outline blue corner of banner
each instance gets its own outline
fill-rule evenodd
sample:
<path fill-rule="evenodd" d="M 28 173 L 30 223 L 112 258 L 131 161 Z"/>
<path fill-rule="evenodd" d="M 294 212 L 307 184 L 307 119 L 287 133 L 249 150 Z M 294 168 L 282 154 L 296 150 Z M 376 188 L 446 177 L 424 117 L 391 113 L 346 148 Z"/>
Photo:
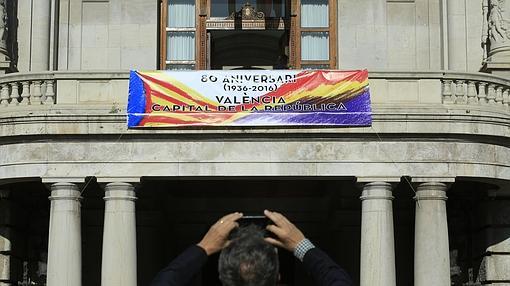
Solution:
<path fill-rule="evenodd" d="M 129 93 L 127 110 L 128 116 L 128 127 L 137 127 L 143 118 L 143 113 L 145 113 L 145 109 L 146 101 L 144 87 L 142 80 L 135 70 L 131 70 L 130 72 L 129 89 Z"/>

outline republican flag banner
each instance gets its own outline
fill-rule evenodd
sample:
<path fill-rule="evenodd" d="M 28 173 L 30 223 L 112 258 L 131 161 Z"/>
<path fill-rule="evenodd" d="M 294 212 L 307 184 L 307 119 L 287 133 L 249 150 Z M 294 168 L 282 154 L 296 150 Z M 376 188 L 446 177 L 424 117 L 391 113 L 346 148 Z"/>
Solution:
<path fill-rule="evenodd" d="M 371 126 L 371 108 L 367 70 L 349 71 L 323 70 L 280 70 L 276 71 L 262 70 L 248 70 L 228 71 L 205 70 L 201 71 L 130 71 L 128 109 L 128 128 L 145 127 L 212 126 Z"/>

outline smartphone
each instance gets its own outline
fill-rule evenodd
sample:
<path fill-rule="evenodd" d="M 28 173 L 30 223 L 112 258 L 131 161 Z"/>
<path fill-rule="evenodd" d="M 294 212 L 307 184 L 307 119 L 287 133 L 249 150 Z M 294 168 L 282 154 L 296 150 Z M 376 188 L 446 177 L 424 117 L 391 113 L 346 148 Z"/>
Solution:
<path fill-rule="evenodd" d="M 266 216 L 262 215 L 245 215 L 236 222 L 238 222 L 240 227 L 242 227 L 254 224 L 263 229 L 265 229 L 267 225 L 268 225 L 272 222 Z"/>

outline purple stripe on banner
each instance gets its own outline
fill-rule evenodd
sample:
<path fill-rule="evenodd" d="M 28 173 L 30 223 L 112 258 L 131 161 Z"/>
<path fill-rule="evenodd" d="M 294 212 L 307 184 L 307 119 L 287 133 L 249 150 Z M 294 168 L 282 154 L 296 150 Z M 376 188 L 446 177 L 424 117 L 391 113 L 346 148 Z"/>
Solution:
<path fill-rule="evenodd" d="M 235 125 L 241 125 L 245 124 L 254 125 L 269 125 L 290 124 L 301 125 L 305 124 L 320 125 L 371 125 L 372 121 L 370 102 L 370 94 L 368 88 L 359 95 L 343 103 L 346 109 L 346 110 L 331 111 L 325 112 L 294 112 L 290 111 L 286 112 L 265 112 L 263 111 L 251 114 L 241 118 L 232 123 Z"/>

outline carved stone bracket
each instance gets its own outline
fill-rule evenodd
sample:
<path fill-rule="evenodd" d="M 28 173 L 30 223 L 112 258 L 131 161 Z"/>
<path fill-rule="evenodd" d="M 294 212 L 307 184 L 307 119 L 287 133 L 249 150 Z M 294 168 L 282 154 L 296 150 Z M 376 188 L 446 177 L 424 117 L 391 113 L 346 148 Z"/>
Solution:
<path fill-rule="evenodd" d="M 239 19 L 246 20 L 262 20 L 265 18 L 265 14 L 262 12 L 257 11 L 250 3 L 246 3 L 242 8 L 240 11 L 234 12 L 229 16 L 226 18 L 229 20 Z"/>

